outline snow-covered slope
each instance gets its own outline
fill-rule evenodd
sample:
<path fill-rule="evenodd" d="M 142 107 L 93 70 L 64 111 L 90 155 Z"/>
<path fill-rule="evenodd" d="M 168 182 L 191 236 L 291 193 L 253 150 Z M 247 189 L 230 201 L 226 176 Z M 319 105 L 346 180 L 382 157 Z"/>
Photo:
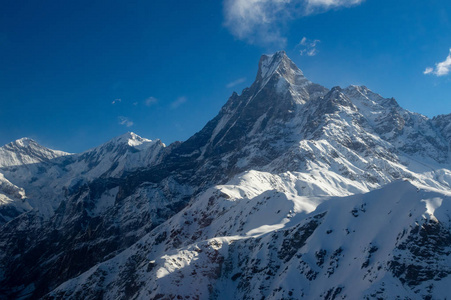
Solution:
<path fill-rule="evenodd" d="M 166 147 L 159 141 L 149 141 L 130 133 L 81 154 L 60 156 L 41 169 L 41 176 L 19 178 L 17 169 L 4 174 L 5 186 L 9 186 L 8 203 L 18 203 L 24 197 L 46 197 L 54 200 L 49 214 L 44 214 L 28 200 L 33 210 L 9 218 L 0 232 L 0 287 L 0 292 L 11 297 L 94 299 L 107 298 L 170 299 L 174 298 L 223 299 L 295 299 L 376 298 L 441 299 L 445 297 L 450 265 L 449 203 L 451 179 L 449 148 L 450 142 L 450 115 L 430 118 L 402 109 L 394 99 L 382 97 L 363 86 L 335 87 L 330 90 L 308 80 L 297 66 L 282 51 L 261 57 L 255 82 L 239 95 L 234 93 L 215 118 L 187 141 Z"/>
<path fill-rule="evenodd" d="M 14 199 L 22 199 L 24 208 L 35 208 L 43 217 L 47 218 L 53 215 L 54 211 L 66 197 L 68 192 L 101 177 L 120 177 L 126 172 L 150 166 L 158 161 L 165 146 L 160 140 L 153 141 L 142 138 L 133 133 L 126 133 L 100 146 L 79 154 L 71 154 L 46 148 L 41 146 L 31 139 L 23 138 L 0 148 L 0 171 L 4 177 L 1 187 L 5 186 L 5 196 L 10 195 L 11 184 L 20 190 L 21 196 Z M 2 207 L 9 203 L 17 207 L 21 201 L 10 201 L 4 200 Z"/>
<path fill-rule="evenodd" d="M 444 299 L 449 295 L 451 240 L 449 215 L 451 208 L 451 193 L 414 184 L 408 181 L 397 181 L 380 189 L 368 193 L 342 197 L 297 198 L 278 191 L 262 192 L 243 187 L 222 186 L 207 193 L 154 232 L 114 258 L 61 285 L 46 298 L 70 299 L 103 297 L 109 299 L 132 295 L 140 299 L 176 298 L 225 299 L 340 299 L 344 298 L 355 299 L 421 299 L 425 298 Z M 246 198 L 237 195 L 241 192 L 248 193 Z"/>
<path fill-rule="evenodd" d="M 83 266 L 92 264 L 112 252 L 130 245 L 139 237 L 162 221 L 154 216 L 158 211 L 159 218 L 166 220 L 166 215 L 174 214 L 170 208 L 165 209 L 165 205 L 176 205 L 190 191 L 169 180 L 162 182 L 157 186 L 147 186 L 137 189 L 134 195 L 126 195 L 117 186 L 119 182 L 127 182 L 123 175 L 144 168 L 148 168 L 158 162 L 165 153 L 165 145 L 158 140 L 153 141 L 142 138 L 133 133 L 127 133 L 100 146 L 79 154 L 65 154 L 51 159 L 31 160 L 40 155 L 22 155 L 21 159 L 31 163 L 27 164 L 10 165 L 0 168 L 3 177 L 0 177 L 1 185 L 0 226 L 4 223 L 0 231 L 0 277 L 3 281 L 2 286 L 14 286 L 18 282 L 33 282 L 33 292 L 41 288 L 35 278 L 40 278 L 45 285 L 52 280 L 60 280 L 78 273 Z M 100 248 L 88 256 L 81 253 L 93 248 Z M 65 275 L 55 276 L 47 271 L 53 267 L 55 272 Z M 132 197 L 133 201 L 117 201 L 121 197 Z M 147 203 L 147 197 L 154 198 L 154 203 Z M 95 234 L 87 233 L 92 227 L 96 230 Z M 39 149 L 46 149 L 32 142 Z M 2 276 L 5 269 L 9 275 Z M 68 269 L 60 267 L 63 263 Z M 2 148 L 12 148 L 8 145 Z M 47 265 L 44 269 L 40 265 Z"/>
<path fill-rule="evenodd" d="M 44 214 L 52 210 L 51 205 L 48 205 L 48 200 L 43 203 L 29 203 L 33 201 L 28 201 L 28 196 L 24 188 L 31 181 L 38 176 L 42 174 L 45 169 L 52 165 L 54 160 L 71 154 L 49 149 L 40 145 L 33 140 L 28 138 L 22 138 L 6 145 L 0 148 L 0 224 L 7 222 L 24 212 L 29 211 L 35 206 Z M 14 176 L 10 175 L 14 172 Z"/>

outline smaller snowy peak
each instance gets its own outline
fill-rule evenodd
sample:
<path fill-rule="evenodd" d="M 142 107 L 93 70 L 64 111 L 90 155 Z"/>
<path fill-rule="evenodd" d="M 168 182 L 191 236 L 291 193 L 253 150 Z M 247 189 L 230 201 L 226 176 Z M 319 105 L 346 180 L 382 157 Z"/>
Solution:
<path fill-rule="evenodd" d="M 366 99 L 371 101 L 378 102 L 384 99 L 382 96 L 373 92 L 368 88 L 365 86 L 351 85 L 344 89 L 344 93 L 345 93 L 352 98 Z"/>
<path fill-rule="evenodd" d="M 29 138 L 25 137 L 20 139 L 19 139 L 13 142 L 11 143 L 13 143 L 19 147 L 29 147 L 31 143 L 32 144 L 38 144 L 33 140 Z"/>
<path fill-rule="evenodd" d="M 7 148 L 11 149 L 16 148 L 28 148 L 32 147 L 37 148 L 45 148 L 37 143 L 37 142 L 32 139 L 27 137 L 23 137 L 7 144 L 1 148 Z"/>
<path fill-rule="evenodd" d="M 150 143 L 153 142 L 152 140 L 140 137 L 140 136 L 132 132 L 128 132 L 115 138 L 110 141 L 111 143 L 124 144 L 128 145 L 132 147 L 137 147 L 146 143 Z"/>
<path fill-rule="evenodd" d="M 151 140 L 143 138 L 132 132 L 127 132 L 97 147 L 88 150 L 82 153 L 75 155 L 71 164 L 67 164 L 66 169 L 75 174 L 84 174 L 85 179 L 90 180 L 102 176 L 120 176 L 123 172 L 142 167 L 147 167 L 158 161 L 166 145 L 159 140 Z"/>
<path fill-rule="evenodd" d="M 150 147 L 157 144 L 160 146 L 166 147 L 159 139 L 153 140 L 143 138 L 136 134 L 132 132 L 128 132 L 116 137 L 97 147 L 88 150 L 81 154 L 96 153 L 94 152 L 101 153 L 125 152 L 132 148 L 139 151 Z"/>
<path fill-rule="evenodd" d="M 380 95 L 375 93 L 365 86 L 351 85 L 343 90 L 343 93 L 349 97 L 354 103 L 358 105 L 358 103 L 364 104 L 366 106 L 376 106 L 393 107 L 398 108 L 399 106 L 394 98 L 385 98 Z"/>
<path fill-rule="evenodd" d="M 61 155 L 65 155 L 70 154 L 63 151 L 55 150 L 53 150 L 39 144 L 39 143 L 32 139 L 27 137 L 23 137 L 7 144 L 2 147 L 0 147 L 0 149 L 16 150 L 21 149 L 31 149 L 35 151 L 48 151 L 61 154 Z"/>
<path fill-rule="evenodd" d="M 39 163 L 45 162 L 62 156 L 70 155 L 71 154 L 62 151 L 54 150 L 47 148 L 39 144 L 35 141 L 29 138 L 25 137 L 17 140 L 6 145 L 0 148 L 0 167 L 8 167 L 20 165 Z"/>

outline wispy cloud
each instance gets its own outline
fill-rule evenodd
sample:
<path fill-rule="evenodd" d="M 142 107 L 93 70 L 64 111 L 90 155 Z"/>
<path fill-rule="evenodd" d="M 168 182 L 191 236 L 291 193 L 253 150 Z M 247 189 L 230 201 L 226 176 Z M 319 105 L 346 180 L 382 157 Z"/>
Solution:
<path fill-rule="evenodd" d="M 315 13 L 341 7 L 350 7 L 352 6 L 361 4 L 364 0 L 305 0 L 307 1 L 302 1 L 306 3 L 305 12 L 306 15 Z"/>
<path fill-rule="evenodd" d="M 187 102 L 187 98 L 183 96 L 182 97 L 178 97 L 175 101 L 171 103 L 171 107 L 172 109 L 176 109 L 186 102 Z"/>
<path fill-rule="evenodd" d="M 132 121 L 128 118 L 123 116 L 119 116 L 118 118 L 119 120 L 119 124 L 122 125 L 127 126 L 125 127 L 130 127 L 134 125 L 134 122 Z"/>
<path fill-rule="evenodd" d="M 224 24 L 235 37 L 252 44 L 274 44 L 282 47 L 286 44 L 286 39 L 282 33 L 284 25 L 289 21 L 300 17 L 315 13 L 324 12 L 331 9 L 342 7 L 350 7 L 361 3 L 365 0 L 224 0 Z"/>
<path fill-rule="evenodd" d="M 121 102 L 123 100 L 119 98 L 115 99 L 112 101 L 112 103 L 113 105 Z"/>
<path fill-rule="evenodd" d="M 304 36 L 296 47 L 299 47 L 300 49 L 299 51 L 300 55 L 315 56 L 318 52 L 317 48 L 316 47 L 320 40 L 316 39 L 314 40 L 310 40 L 305 37 Z"/>
<path fill-rule="evenodd" d="M 159 101 L 154 97 L 150 97 L 148 98 L 144 101 L 145 106 L 146 105 L 147 106 L 151 106 L 157 103 Z"/>
<path fill-rule="evenodd" d="M 429 67 L 427 67 L 423 73 L 424 74 L 432 74 L 438 76 L 443 76 L 448 75 L 451 71 L 451 48 L 450 51 L 446 59 L 443 61 L 435 64 L 435 68 Z"/>
<path fill-rule="evenodd" d="M 235 80 L 231 82 L 226 85 L 227 88 L 231 88 L 246 81 L 246 78 L 242 77 L 244 78 L 240 78 Z"/>
<path fill-rule="evenodd" d="M 277 44 L 284 45 L 287 39 L 281 36 L 279 26 L 272 25 L 279 20 L 283 20 L 283 10 L 285 6 L 290 1 L 278 0 L 224 0 L 224 16 L 225 20 L 224 24 L 236 38 L 246 41 L 253 44 Z"/>

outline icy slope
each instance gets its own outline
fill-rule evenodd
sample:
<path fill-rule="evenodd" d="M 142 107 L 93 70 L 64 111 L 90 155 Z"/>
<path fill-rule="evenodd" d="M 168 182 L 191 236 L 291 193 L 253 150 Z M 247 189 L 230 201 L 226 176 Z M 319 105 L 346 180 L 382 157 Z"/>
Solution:
<path fill-rule="evenodd" d="M 262 192 L 249 187 L 222 186 L 202 196 L 199 200 L 117 257 L 93 268 L 81 276 L 64 284 L 50 294 L 47 298 L 97 298 L 96 291 L 106 298 L 120 297 L 130 291 L 138 299 L 182 297 L 225 299 L 254 299 L 264 297 L 268 299 L 293 298 L 333 299 L 345 296 L 350 299 L 395 298 L 422 299 L 433 294 L 433 299 L 444 299 L 448 294 L 451 270 L 451 236 L 448 229 L 450 225 L 451 193 L 414 185 L 407 181 L 399 181 L 372 192 L 345 197 L 321 198 L 303 198 L 278 191 Z M 262 182 L 258 185 L 265 190 L 265 185 L 262 173 L 253 179 Z M 246 194 L 248 198 L 241 198 L 240 194 Z"/>

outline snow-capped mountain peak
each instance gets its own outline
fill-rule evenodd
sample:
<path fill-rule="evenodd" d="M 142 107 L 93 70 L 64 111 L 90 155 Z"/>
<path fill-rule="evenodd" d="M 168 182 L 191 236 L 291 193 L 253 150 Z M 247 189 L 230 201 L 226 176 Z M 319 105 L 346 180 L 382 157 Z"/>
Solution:
<path fill-rule="evenodd" d="M 97 147 L 88 150 L 84 152 L 79 155 L 81 157 L 86 157 L 93 158 L 98 161 L 102 160 L 105 155 L 117 157 L 114 160 L 118 157 L 146 150 L 147 149 L 157 147 L 166 147 L 159 139 L 153 140 L 143 138 L 136 134 L 132 132 L 128 132 L 116 137 Z"/>
<path fill-rule="evenodd" d="M 269 89 L 285 98 L 298 104 L 305 104 L 309 99 L 314 99 L 325 94 L 328 90 L 328 89 L 320 85 L 313 83 L 306 78 L 303 73 L 290 58 L 286 55 L 285 51 L 280 51 L 270 55 L 262 55 L 260 59 L 256 79 L 250 90 L 256 91 L 256 94 L 265 90 Z"/>
<path fill-rule="evenodd" d="M 286 55 L 285 51 L 280 51 L 270 55 L 262 55 L 260 61 L 255 84 L 257 85 L 259 90 L 265 87 L 269 83 L 276 84 L 276 91 L 280 93 L 289 92 L 294 96 L 300 93 L 305 97 L 305 90 L 306 86 L 313 84 L 305 77 L 303 73 L 290 58 Z"/>
<path fill-rule="evenodd" d="M 69 155 L 71 154 L 62 151 L 54 150 L 47 148 L 39 144 L 35 141 L 29 138 L 25 137 L 17 140 L 6 145 L 0 148 L 0 168 L 7 167 L 40 163 L 49 161 L 57 158 L 63 156 Z"/>
<path fill-rule="evenodd" d="M 398 108 L 399 106 L 395 99 L 391 98 L 385 98 L 378 94 L 372 91 L 365 86 L 350 85 L 350 86 L 344 89 L 343 93 L 353 100 L 356 100 L 361 103 L 365 103 L 366 106 L 372 106 L 387 107 L 385 108 L 391 107 Z M 354 103 L 357 105 L 359 103 Z"/>
<path fill-rule="evenodd" d="M 161 150 L 165 148 L 165 144 L 158 139 L 154 140 L 143 138 L 132 132 L 128 132 L 118 136 L 99 146 L 76 155 L 72 158 L 74 163 L 67 166 L 76 172 L 84 172 L 87 178 L 92 179 L 102 175 L 119 176 L 124 172 L 141 167 L 149 166 L 155 163 L 163 152 Z"/>
<path fill-rule="evenodd" d="M 31 143 L 36 144 L 38 144 L 33 140 L 29 138 L 25 137 L 23 138 L 21 138 L 13 142 L 11 142 L 19 147 L 29 147 Z"/>
<path fill-rule="evenodd" d="M 128 145 L 132 147 L 138 147 L 146 143 L 150 143 L 153 142 L 152 140 L 140 137 L 140 136 L 132 132 L 128 132 L 124 134 L 112 139 L 109 143 L 113 143 L 124 144 Z"/>
<path fill-rule="evenodd" d="M 269 78 L 274 74 L 278 74 L 282 76 L 291 78 L 295 76 L 299 78 L 305 78 L 303 73 L 291 60 L 286 54 L 285 51 L 280 51 L 270 55 L 262 55 L 259 62 L 259 67 L 257 75 L 257 80 L 264 80 Z"/>

